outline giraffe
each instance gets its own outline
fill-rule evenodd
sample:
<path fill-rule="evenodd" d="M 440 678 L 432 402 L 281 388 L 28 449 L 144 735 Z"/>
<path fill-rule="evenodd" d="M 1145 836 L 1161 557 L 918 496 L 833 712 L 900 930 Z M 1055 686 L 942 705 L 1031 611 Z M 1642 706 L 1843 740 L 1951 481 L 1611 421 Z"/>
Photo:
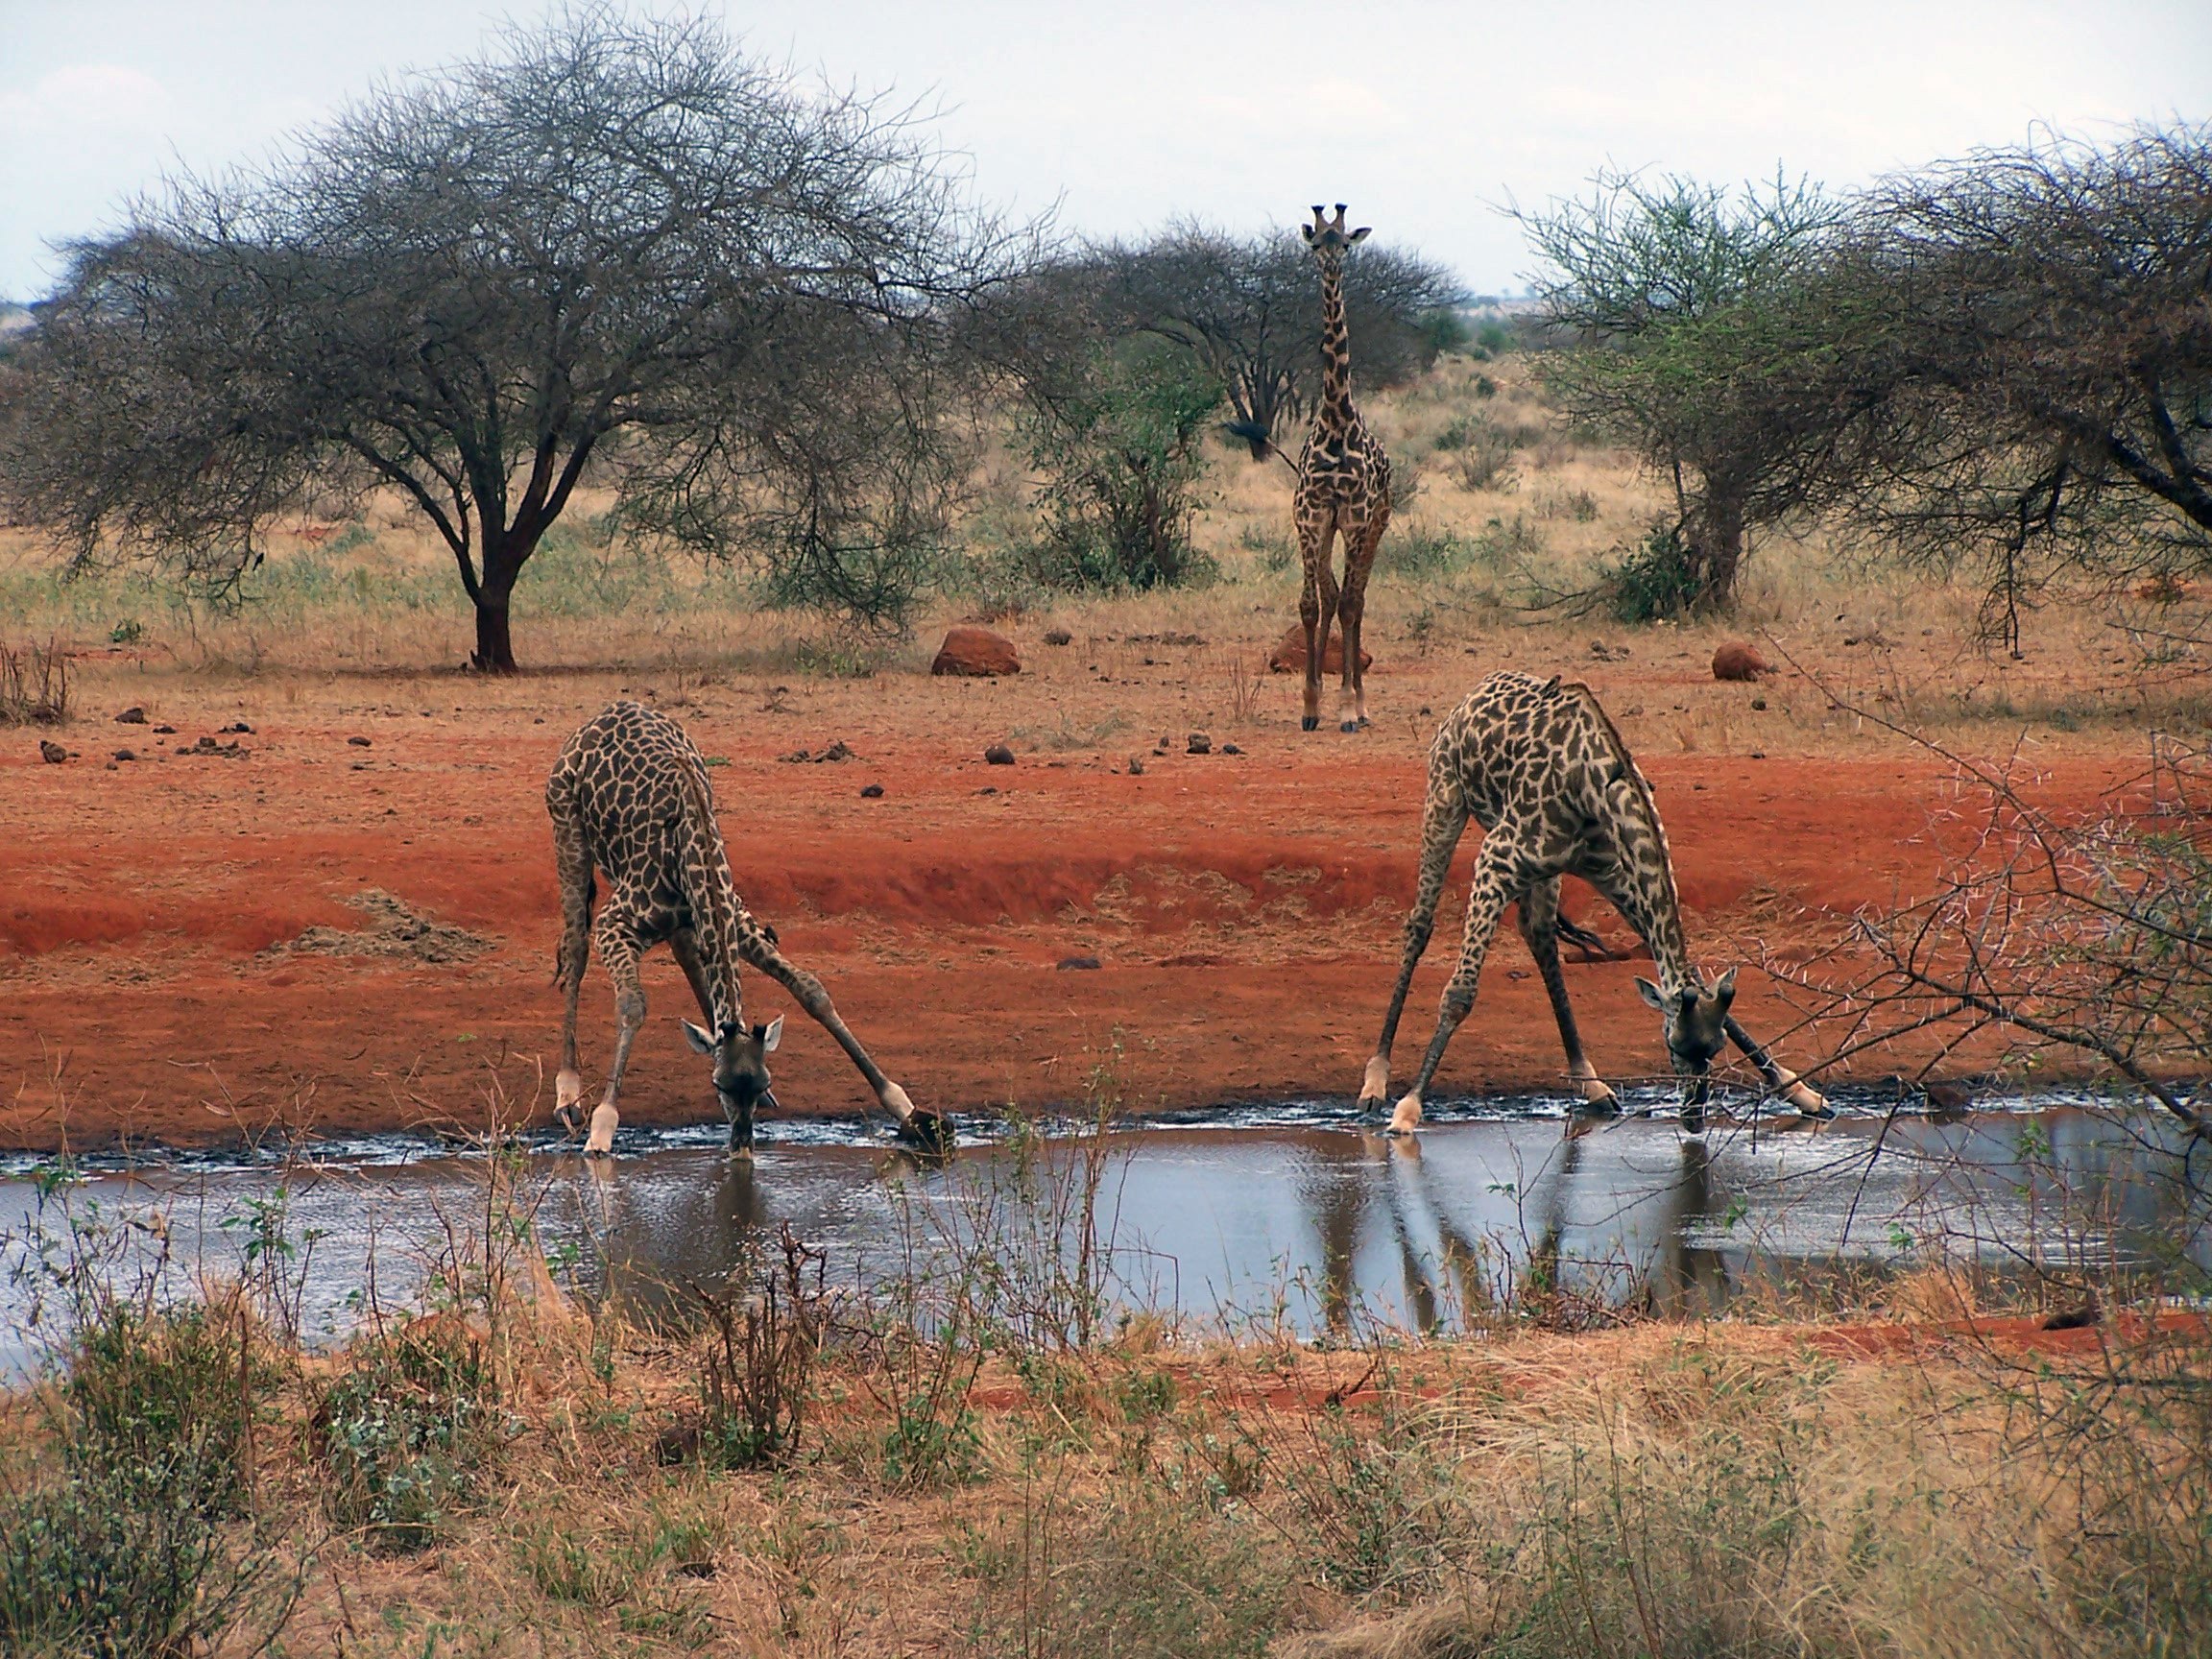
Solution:
<path fill-rule="evenodd" d="M 1307 646 L 1302 730 L 1318 729 L 1322 667 L 1333 619 L 1341 618 L 1343 660 L 1339 695 L 1340 729 L 1349 733 L 1368 725 L 1359 658 L 1365 589 L 1377 549 L 1390 515 L 1390 466 L 1382 445 L 1372 436 L 1353 403 L 1350 382 L 1350 355 L 1342 292 L 1344 252 L 1370 233 L 1368 227 L 1345 230 L 1345 204 L 1337 204 L 1332 220 L 1315 204 L 1312 224 L 1300 229 L 1319 267 L 1322 286 L 1323 393 L 1298 463 L 1293 514 L 1304 566 L 1300 612 Z M 1344 548 L 1344 574 L 1340 589 L 1333 566 L 1333 541 L 1340 534 Z"/>
<path fill-rule="evenodd" d="M 740 960 L 774 977 L 837 1041 L 908 1140 L 938 1147 L 952 1138 L 946 1120 L 915 1108 L 903 1090 L 883 1073 L 839 1017 L 819 980 L 782 956 L 774 931 L 751 916 L 735 890 L 703 757 L 679 724 L 657 711 L 627 700 L 616 702 L 580 727 L 563 748 L 546 784 L 565 920 L 555 975 L 565 996 L 556 1112 L 572 1133 L 583 1092 L 576 1052 L 577 1006 L 589 948 L 594 942 L 615 988 L 619 1031 L 604 1094 L 590 1117 L 586 1153 L 608 1154 L 618 1120 L 616 1101 L 632 1044 L 647 1013 L 637 967 L 644 950 L 665 939 L 689 983 L 707 1025 L 683 1024 L 691 1047 L 713 1058 L 713 1084 L 730 1124 L 733 1156 L 750 1155 L 755 1106 L 776 1107 L 764 1058 L 778 1046 L 783 1020 L 747 1026 L 738 974 Z M 595 870 L 606 874 L 610 892 L 593 917 Z"/>
<path fill-rule="evenodd" d="M 1620 1102 L 1584 1055 L 1558 957 L 1560 882 L 1567 873 L 1581 877 L 1609 898 L 1651 950 L 1658 981 L 1636 980 L 1644 1000 L 1660 1013 L 1667 1050 L 1683 1086 L 1682 1121 L 1693 1130 L 1702 1127 L 1710 1064 L 1731 1041 L 1753 1062 L 1768 1088 L 1809 1117 L 1833 1116 L 1824 1098 L 1768 1055 L 1730 1014 L 1736 970 L 1708 982 L 1690 964 L 1666 835 L 1651 792 L 1624 742 L 1588 686 L 1504 670 L 1488 677 L 1441 725 L 1431 744 L 1416 898 L 1405 926 L 1402 959 L 1376 1052 L 1366 1068 L 1359 1102 L 1379 1108 L 1388 1094 L 1390 1056 L 1411 977 L 1427 945 L 1454 853 L 1471 816 L 1485 831 L 1474 869 L 1461 955 L 1442 996 L 1439 1018 L 1416 1079 L 1393 1111 L 1392 1132 L 1407 1132 L 1420 1123 L 1423 1098 L 1455 1028 L 1472 1007 L 1484 957 L 1506 904 L 1518 903 L 1518 924 L 1549 994 L 1573 1080 L 1590 1107 L 1618 1111 Z"/>

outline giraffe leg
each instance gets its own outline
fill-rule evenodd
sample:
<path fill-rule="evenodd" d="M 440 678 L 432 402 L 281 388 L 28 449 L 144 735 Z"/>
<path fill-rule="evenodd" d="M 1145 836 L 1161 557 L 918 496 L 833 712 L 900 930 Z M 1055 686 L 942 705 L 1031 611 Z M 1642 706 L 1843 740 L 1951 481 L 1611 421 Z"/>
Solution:
<path fill-rule="evenodd" d="M 1513 900 L 1526 881 L 1516 854 L 1509 850 L 1511 835 L 1494 830 L 1487 835 L 1477 862 L 1468 902 L 1466 926 L 1460 959 L 1442 995 L 1437 1023 L 1414 1083 L 1395 1107 L 1390 1126 L 1392 1133 L 1408 1132 L 1419 1124 L 1426 1092 L 1456 1029 L 1472 1007 L 1483 961 L 1506 904 Z"/>
<path fill-rule="evenodd" d="M 1835 1118 L 1835 1110 L 1825 1097 L 1803 1082 L 1797 1074 L 1775 1062 L 1767 1051 L 1732 1016 L 1724 1022 L 1728 1036 L 1759 1071 L 1767 1088 L 1787 1099 L 1803 1116 L 1818 1118 Z"/>
<path fill-rule="evenodd" d="M 1534 959 L 1551 1003 L 1568 1063 L 1569 1072 L 1588 1106 L 1617 1112 L 1621 1105 L 1615 1092 L 1599 1077 L 1584 1053 L 1575 1018 L 1569 999 L 1558 951 L 1560 882 L 1556 877 L 1534 883 L 1521 898 L 1518 906 L 1518 926 Z"/>
<path fill-rule="evenodd" d="M 556 981 L 565 992 L 560 1067 L 556 1077 L 556 1116 L 567 1132 L 574 1133 L 583 1089 L 578 1065 L 576 1034 L 579 998 L 588 958 L 591 905 L 594 882 L 592 861 L 579 825 L 569 811 L 558 811 L 554 817 L 556 869 L 562 895 L 563 931 L 557 951 Z"/>
<path fill-rule="evenodd" d="M 949 1146 L 953 1139 L 951 1125 L 938 1115 L 916 1108 L 904 1090 L 884 1073 L 842 1020 L 818 977 L 787 960 L 756 924 L 741 935 L 738 948 L 745 960 L 782 985 L 806 1013 L 833 1037 L 876 1094 L 880 1104 L 893 1116 L 902 1137 L 933 1150 Z"/>
<path fill-rule="evenodd" d="M 1361 657 L 1365 591 L 1383 530 L 1389 519 L 1388 503 L 1378 501 L 1355 537 L 1347 539 L 1346 568 L 1339 604 L 1343 642 L 1343 672 L 1340 686 L 1340 709 L 1347 697 L 1350 704 L 1342 729 L 1352 731 L 1366 727 L 1369 722 L 1364 697 Z"/>
<path fill-rule="evenodd" d="M 703 1024 L 710 1031 L 714 1030 L 717 1017 L 705 973 L 704 964 L 697 948 L 696 936 L 692 928 L 685 927 L 672 932 L 669 941 L 671 951 L 685 974 L 701 1011 Z"/>
<path fill-rule="evenodd" d="M 1404 926 L 1401 962 L 1374 1056 L 1368 1062 L 1358 1099 L 1360 1106 L 1381 1107 L 1387 1098 L 1390 1057 L 1411 978 L 1431 938 L 1434 918 L 1455 852 L 1469 819 L 1464 798 L 1448 765 L 1433 758 L 1424 812 L 1416 895 Z"/>
<path fill-rule="evenodd" d="M 646 1017 L 647 1005 L 638 972 L 640 950 L 637 934 L 627 918 L 611 908 L 603 911 L 593 928 L 600 956 L 615 987 L 618 1026 L 615 1047 L 602 1101 L 592 1113 L 585 1151 L 589 1156 L 611 1153 L 613 1137 L 619 1120 L 616 1103 L 631 1046 Z"/>
<path fill-rule="evenodd" d="M 1310 733 L 1318 729 L 1322 666 L 1337 602 L 1337 585 L 1332 565 L 1334 526 L 1333 515 L 1303 515 L 1299 521 L 1304 579 L 1300 606 L 1307 648 L 1301 729 Z"/>

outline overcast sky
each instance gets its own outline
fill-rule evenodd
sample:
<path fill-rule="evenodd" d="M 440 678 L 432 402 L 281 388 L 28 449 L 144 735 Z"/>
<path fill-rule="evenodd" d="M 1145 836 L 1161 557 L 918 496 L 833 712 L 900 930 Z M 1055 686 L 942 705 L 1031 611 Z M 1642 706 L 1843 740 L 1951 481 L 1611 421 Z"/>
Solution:
<path fill-rule="evenodd" d="M 1131 233 L 1187 213 L 1247 228 L 1293 223 L 1312 200 L 1349 201 L 1356 220 L 1450 263 L 1479 292 L 1516 286 L 1527 264 L 1516 230 L 1490 204 L 1573 192 L 1597 165 L 1653 166 L 1724 180 L 1769 174 L 1777 163 L 1841 186 L 1933 157 L 2027 138 L 2039 123 L 2103 136 L 2136 119 L 2212 115 L 2212 0 L 1922 0 L 1916 4 L 1576 0 L 1576 4 L 1183 4 L 884 0 L 706 0 L 756 51 L 841 83 L 934 99 L 947 141 L 969 156 L 982 195 L 1024 213 L 1058 204 L 1060 223 L 1080 232 Z M 123 200 L 180 165 L 204 171 L 267 155 L 288 132 L 341 106 L 373 78 L 471 54 L 498 16 L 539 14 L 542 0 L 0 0 L 0 297 L 34 298 L 58 269 L 48 244 L 113 226 Z"/>

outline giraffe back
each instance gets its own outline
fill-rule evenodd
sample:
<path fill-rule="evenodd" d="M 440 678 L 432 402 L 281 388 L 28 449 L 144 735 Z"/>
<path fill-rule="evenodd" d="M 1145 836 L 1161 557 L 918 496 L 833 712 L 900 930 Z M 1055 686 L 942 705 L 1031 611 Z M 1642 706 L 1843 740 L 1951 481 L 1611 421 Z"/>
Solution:
<path fill-rule="evenodd" d="M 654 709 L 624 699 L 581 725 L 565 745 L 547 781 L 548 813 L 578 830 L 592 863 L 609 878 L 613 897 L 638 918 L 648 937 L 662 937 L 679 926 L 693 926 L 708 947 L 735 938 L 749 923 L 731 873 L 705 759 L 680 724 Z"/>
<path fill-rule="evenodd" d="M 1623 739 L 1589 686 L 1508 670 L 1493 674 L 1443 721 L 1431 747 L 1431 788 L 1455 791 L 1486 833 L 1504 821 L 1533 843 L 1527 849 L 1532 862 L 1554 872 L 1611 856 L 1626 855 L 1672 893 L 1672 877 L 1665 831 L 1649 786 Z"/>

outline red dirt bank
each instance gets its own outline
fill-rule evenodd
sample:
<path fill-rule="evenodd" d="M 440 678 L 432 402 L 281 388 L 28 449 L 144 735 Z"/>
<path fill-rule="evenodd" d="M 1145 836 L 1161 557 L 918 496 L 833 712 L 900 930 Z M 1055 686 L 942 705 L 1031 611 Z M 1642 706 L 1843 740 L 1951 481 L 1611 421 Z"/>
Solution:
<path fill-rule="evenodd" d="M 0 754 L 0 1145 L 38 1148 L 135 1137 L 197 1143 L 283 1122 L 349 1131 L 481 1119 L 494 1092 L 546 1113 L 560 1007 L 550 983 L 556 914 L 541 779 L 565 732 L 617 687 L 613 677 L 493 685 L 440 676 L 316 685 L 200 689 L 120 679 L 66 734 L 84 758 L 49 767 L 19 738 Z M 1244 755 L 1152 755 L 1149 728 L 1086 753 L 1025 745 L 1018 768 L 985 768 L 979 749 L 1021 719 L 1022 685 L 896 677 L 774 694 L 725 686 L 678 710 L 709 755 L 740 887 L 797 960 L 820 972 L 855 1029 L 920 1103 L 954 1112 L 1080 1099 L 1108 1057 L 1134 1109 L 1355 1090 L 1386 996 L 1413 864 L 1428 722 L 1398 712 L 1360 738 L 1299 733 L 1285 720 L 1214 733 Z M 1910 889 L 1933 868 L 1927 815 L 1947 789 L 1941 770 L 1915 758 L 1667 754 L 1629 725 L 1666 812 L 1696 954 L 1715 967 L 1769 950 L 1801 957 L 1835 939 L 1843 916 Z M 1562 1065 L 1541 987 L 1508 930 L 1443 1072 L 1443 1090 L 1552 1087 Z M 697 1120 L 713 1107 L 674 1019 L 691 1011 L 674 964 L 659 951 L 647 964 L 652 1015 L 634 1059 L 624 1116 L 633 1122 Z M 492 942 L 469 962 L 274 950 L 310 927 L 364 927 L 348 900 L 367 888 Z M 1614 1078 L 1658 1070 L 1657 1035 L 1625 960 L 1568 968 L 1594 1059 Z M 867 1096 L 825 1035 L 802 1020 L 788 1025 L 776 1088 L 787 1110 L 851 1112 Z M 1447 916 L 1416 989 L 1400 1065 L 1416 1057 L 1457 938 Z M 2053 764 L 2045 799 L 2087 809 L 2122 768 L 2082 757 Z M 240 711 L 252 723 L 242 760 L 174 754 Z M 613 1016 L 596 966 L 585 989 L 587 1069 L 604 1063 Z M 129 702 L 154 702 L 177 736 L 104 723 Z M 838 737 L 861 757 L 841 764 L 782 763 L 777 757 Z M 1752 974 L 1742 1007 L 1756 1030 L 1787 1017 Z M 1063 722 L 1083 689 L 1022 677 Z M 1625 944 L 1620 920 L 1584 892 L 1569 907 Z M 756 1013 L 783 998 L 755 976 Z M 1098 971 L 1057 970 L 1070 955 L 1097 956 Z M 1389 698 L 1435 695 L 1400 681 Z M 143 757 L 103 767 L 121 746 Z"/>

